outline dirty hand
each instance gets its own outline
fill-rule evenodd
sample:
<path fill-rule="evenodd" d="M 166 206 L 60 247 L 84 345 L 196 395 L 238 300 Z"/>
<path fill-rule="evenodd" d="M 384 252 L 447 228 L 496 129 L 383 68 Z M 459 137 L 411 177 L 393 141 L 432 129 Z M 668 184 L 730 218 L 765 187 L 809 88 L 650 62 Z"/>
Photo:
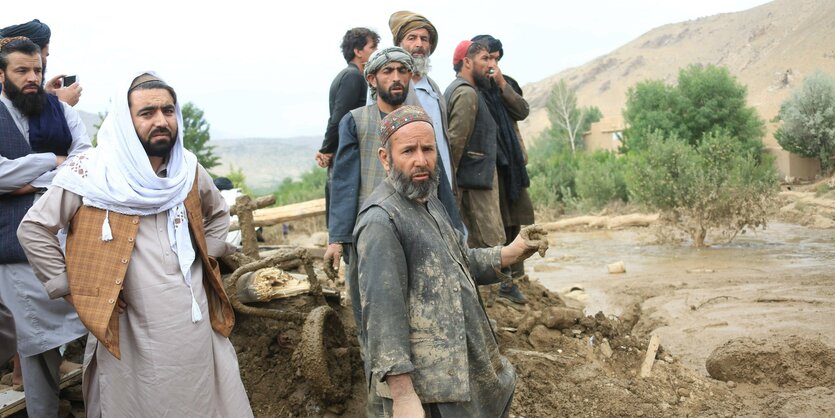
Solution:
<path fill-rule="evenodd" d="M 507 83 L 503 76 L 503 74 L 500 68 L 497 63 L 494 67 L 492 67 L 493 72 L 489 75 L 494 81 L 499 88 L 502 90 Z"/>
<path fill-rule="evenodd" d="M 547 231 L 539 225 L 531 225 L 522 229 L 519 235 L 507 246 L 502 249 L 502 266 L 505 267 L 511 264 L 527 259 L 537 251 L 543 258 L 549 246 L 547 238 Z"/>
<path fill-rule="evenodd" d="M 339 269 L 343 246 L 342 243 L 332 243 L 327 246 L 325 253 L 323 257 L 325 273 L 329 276 L 334 275 L 334 278 Z"/>

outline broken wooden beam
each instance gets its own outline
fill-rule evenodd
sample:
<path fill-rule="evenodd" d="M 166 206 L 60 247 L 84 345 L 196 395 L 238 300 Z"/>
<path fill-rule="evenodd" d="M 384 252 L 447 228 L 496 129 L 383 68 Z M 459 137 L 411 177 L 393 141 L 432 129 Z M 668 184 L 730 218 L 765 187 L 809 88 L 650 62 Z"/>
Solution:
<path fill-rule="evenodd" d="M 654 363 L 657 352 L 660 344 L 660 340 L 658 335 L 652 335 L 649 342 L 645 358 L 641 367 L 640 373 L 639 375 L 642 379 L 650 376 L 652 367 Z"/>
<path fill-rule="evenodd" d="M 258 209 L 253 212 L 253 226 L 270 226 L 297 220 L 325 214 L 325 198 L 270 208 Z M 229 230 L 234 230 L 238 229 L 238 225 L 234 221 Z"/>

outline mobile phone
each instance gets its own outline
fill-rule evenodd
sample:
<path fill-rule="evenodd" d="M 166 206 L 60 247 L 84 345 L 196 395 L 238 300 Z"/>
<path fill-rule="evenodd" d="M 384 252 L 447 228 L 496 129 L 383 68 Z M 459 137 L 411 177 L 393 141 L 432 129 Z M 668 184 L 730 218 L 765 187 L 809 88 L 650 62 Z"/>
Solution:
<path fill-rule="evenodd" d="M 71 85 L 77 81 L 77 76 L 75 75 L 68 75 L 63 78 L 63 86 L 66 87 Z"/>

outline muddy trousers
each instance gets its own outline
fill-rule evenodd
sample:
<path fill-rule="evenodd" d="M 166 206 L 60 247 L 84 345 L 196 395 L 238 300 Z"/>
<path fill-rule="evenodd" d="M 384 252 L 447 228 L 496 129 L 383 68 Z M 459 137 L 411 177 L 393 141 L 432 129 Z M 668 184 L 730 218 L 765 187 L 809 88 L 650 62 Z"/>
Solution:
<path fill-rule="evenodd" d="M 8 309 L 0 299 L 0 365 L 4 364 L 12 358 L 16 352 L 16 336 L 14 322 L 11 312 Z"/>
<path fill-rule="evenodd" d="M 60 375 L 59 368 L 62 361 L 62 355 L 57 347 L 42 353 L 20 358 L 26 404 L 27 415 L 32 418 L 50 418 L 58 416 L 59 402 L 59 391 Z"/>

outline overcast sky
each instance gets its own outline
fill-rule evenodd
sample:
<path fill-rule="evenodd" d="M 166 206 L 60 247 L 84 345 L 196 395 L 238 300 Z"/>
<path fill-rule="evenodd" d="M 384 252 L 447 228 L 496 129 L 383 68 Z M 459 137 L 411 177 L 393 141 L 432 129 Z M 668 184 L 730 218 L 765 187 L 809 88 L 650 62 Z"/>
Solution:
<path fill-rule="evenodd" d="M 765 0 L 681 0 L 483 1 L 366 2 L 354 1 L 326 2 L 314 1 L 279 2 L 244 0 L 211 1 L 147 0 L 138 2 L 77 0 L 60 2 L 50 0 L 1 8 L 0 28 L 38 18 L 53 29 L 47 78 L 59 73 L 78 74 L 84 90 L 78 109 L 94 113 L 106 111 L 111 96 L 128 73 L 149 68 L 157 71 L 177 90 L 180 100 L 192 102 L 202 109 L 215 137 L 270 137 L 323 136 L 328 115 L 328 89 L 333 78 L 345 65 L 339 47 L 344 32 L 354 26 L 370 27 L 381 35 L 381 48 L 393 44 L 387 21 L 392 12 L 405 9 L 425 15 L 436 27 L 440 35 L 430 74 L 443 89 L 454 77 L 451 62 L 452 51 L 459 41 L 487 32 L 503 41 L 505 54 L 500 67 L 523 84 L 538 81 L 569 67 L 580 65 L 619 47 L 655 27 L 717 14 L 740 11 L 763 4 Z"/>

